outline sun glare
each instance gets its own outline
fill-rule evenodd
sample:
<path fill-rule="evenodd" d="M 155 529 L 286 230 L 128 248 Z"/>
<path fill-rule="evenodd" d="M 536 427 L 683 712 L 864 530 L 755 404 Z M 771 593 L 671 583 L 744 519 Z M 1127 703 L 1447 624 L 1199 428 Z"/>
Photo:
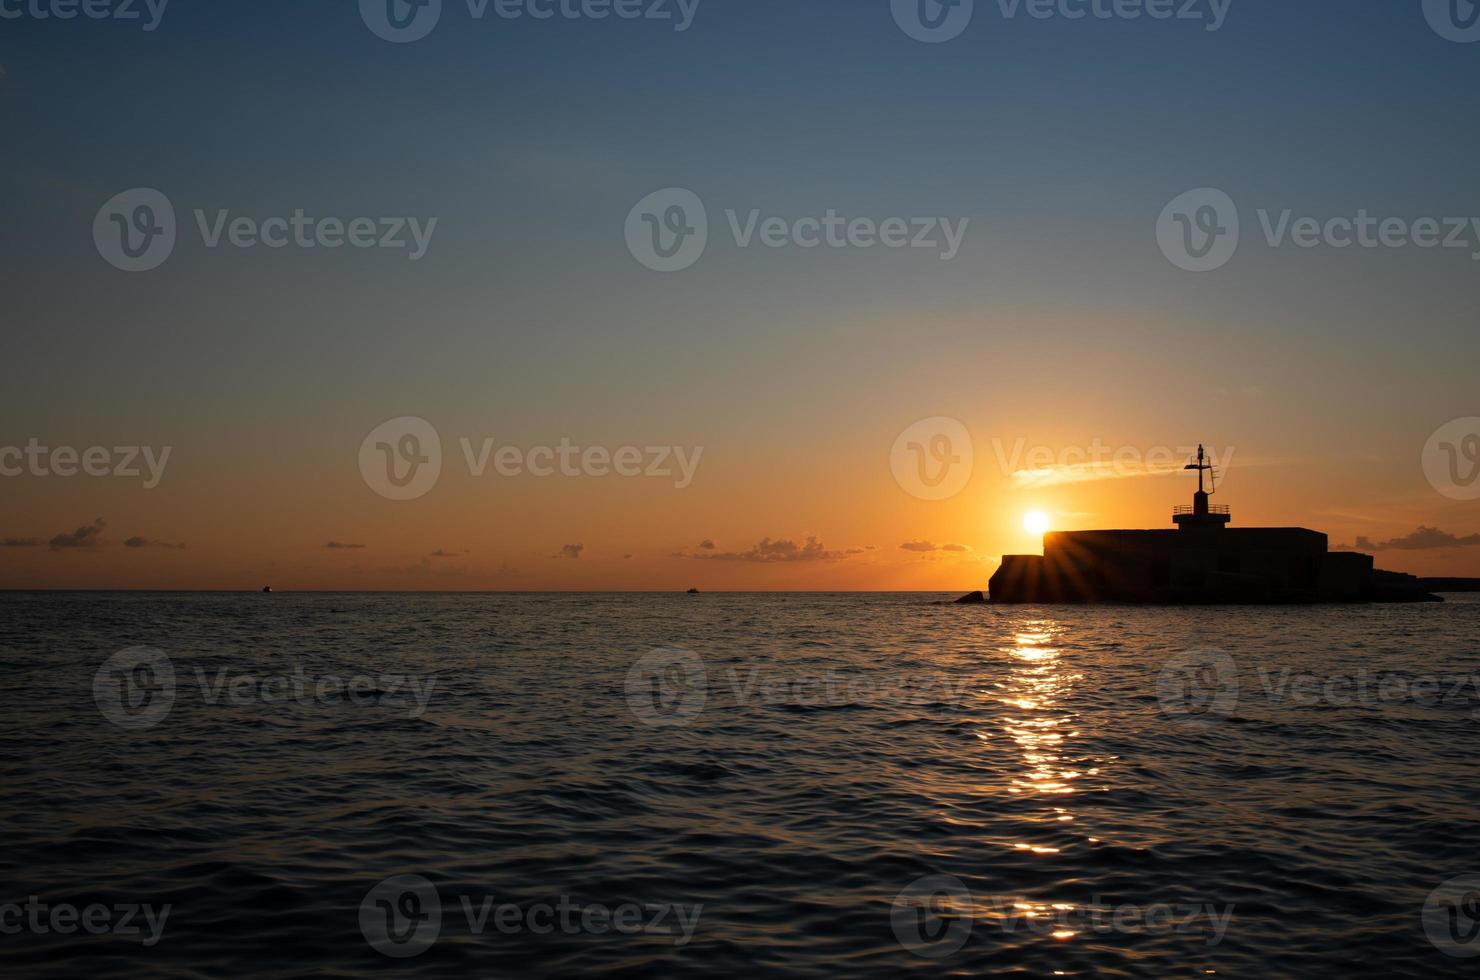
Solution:
<path fill-rule="evenodd" d="M 1023 527 L 1031 534 L 1040 535 L 1049 530 L 1050 522 L 1048 515 L 1041 511 L 1031 511 L 1023 516 Z"/>

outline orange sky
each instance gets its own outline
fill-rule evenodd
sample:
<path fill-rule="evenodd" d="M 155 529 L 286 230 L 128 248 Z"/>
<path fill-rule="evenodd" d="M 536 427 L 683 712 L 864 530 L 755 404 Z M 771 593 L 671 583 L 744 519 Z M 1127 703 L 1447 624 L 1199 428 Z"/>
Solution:
<path fill-rule="evenodd" d="M 878 411 L 829 440 L 816 416 L 773 439 L 758 431 L 705 444 L 689 486 L 677 487 L 679 476 L 647 477 L 471 474 L 455 426 L 440 426 L 443 469 L 429 493 L 410 501 L 387 500 L 368 485 L 357 464 L 355 438 L 347 430 L 337 453 L 318 452 L 311 436 L 297 444 L 284 432 L 276 466 L 263 468 L 249 454 L 176 445 L 158 486 L 145 490 L 141 479 L 22 476 L 8 479 L 0 587 L 14 588 L 256 589 L 270 583 L 276 590 L 841 590 L 964 590 L 984 587 L 1001 554 L 1039 551 L 1039 540 L 1022 526 L 1025 513 L 1043 511 L 1054 529 L 1169 526 L 1172 506 L 1189 502 L 1197 477 L 1179 470 L 1192 440 L 1130 442 L 1087 431 L 1003 436 L 980 424 L 966 424 L 974 459 L 963 487 L 946 500 L 921 499 L 897 478 L 890 459 L 896 438 L 914 421 Z M 1428 524 L 1462 536 L 1475 532 L 1474 503 L 1446 499 L 1428 486 L 1417 458 L 1375 445 L 1372 452 L 1303 456 L 1282 446 L 1209 441 L 1224 471 L 1217 501 L 1231 506 L 1236 526 L 1299 525 L 1326 531 L 1334 548 L 1363 536 L 1381 544 Z M 1378 567 L 1428 574 L 1480 575 L 1480 546 L 1376 551 Z M 78 531 L 100 517 L 105 524 L 54 547 L 53 537 Z M 570 438 L 572 444 L 619 447 L 624 440 Z M 1088 466 L 1087 456 L 1098 445 L 1105 463 Z M 498 439 L 496 445 L 535 446 L 541 442 Z"/>

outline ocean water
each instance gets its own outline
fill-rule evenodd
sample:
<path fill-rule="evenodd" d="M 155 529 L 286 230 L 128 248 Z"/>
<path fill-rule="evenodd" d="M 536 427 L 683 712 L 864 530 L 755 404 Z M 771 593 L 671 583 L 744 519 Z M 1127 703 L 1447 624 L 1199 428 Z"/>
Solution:
<path fill-rule="evenodd" d="M 1456 595 L 1446 605 L 1187 609 L 952 606 L 934 595 L 405 595 L 1 594 L 0 973 L 9 976 L 902 976 L 1474 976 L 1480 964 L 1480 825 L 1480 601 Z"/>

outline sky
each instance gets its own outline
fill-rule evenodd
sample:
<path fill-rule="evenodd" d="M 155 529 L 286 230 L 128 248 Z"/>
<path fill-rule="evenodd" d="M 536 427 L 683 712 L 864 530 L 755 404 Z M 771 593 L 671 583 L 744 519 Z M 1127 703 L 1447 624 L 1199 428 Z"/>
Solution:
<path fill-rule="evenodd" d="M 1163 4 L 982 0 L 947 12 L 942 36 L 922 26 L 918 0 L 622 0 L 640 18 L 596 17 L 574 0 L 449 0 L 418 11 L 402 1 L 94 3 L 108 18 L 50 16 L 52 0 L 0 0 L 5 382 L 0 395 L 0 588 L 662 590 L 983 589 L 1000 556 L 1040 550 L 1023 515 L 1041 512 L 1052 529 L 1166 526 L 1197 480 L 1179 468 L 1200 442 L 1216 451 L 1219 493 L 1238 525 L 1310 526 L 1396 570 L 1480 576 L 1479 417 L 1480 185 L 1477 181 L 1480 51 L 1436 2 L 1178 2 L 1195 20 L 1117 16 Z M 414 41 L 387 26 L 385 2 L 427 33 Z M 1363 215 L 1373 221 L 1370 246 L 1343 246 Z M 1418 247 L 1428 230 L 1458 247 Z"/>

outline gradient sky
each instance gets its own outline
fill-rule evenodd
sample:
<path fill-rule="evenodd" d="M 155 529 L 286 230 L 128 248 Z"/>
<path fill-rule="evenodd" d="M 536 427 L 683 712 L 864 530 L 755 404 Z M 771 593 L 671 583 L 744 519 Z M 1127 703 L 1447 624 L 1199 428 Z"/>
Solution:
<path fill-rule="evenodd" d="M 1001 554 L 1037 551 L 1021 515 L 1042 509 L 1057 527 L 1162 527 L 1196 481 L 1181 474 L 1026 486 L 998 461 L 995 446 L 1233 447 L 1221 495 L 1239 523 L 1313 526 L 1337 544 L 1402 539 L 1422 525 L 1464 538 L 1480 531 L 1480 502 L 1446 499 L 1426 481 L 1420 457 L 1432 431 L 1453 418 L 1479 415 L 1480 267 L 1468 250 L 1269 248 L 1258 229 L 1256 208 L 1316 216 L 1480 216 L 1480 46 L 1441 39 L 1415 2 L 1233 0 L 1221 31 L 1186 22 L 1009 18 L 982 0 L 966 33 L 944 44 L 920 44 L 897 28 L 887 0 L 703 0 L 687 32 L 661 21 L 472 19 L 463 0 L 448 0 L 437 30 L 416 44 L 390 44 L 371 33 L 354 2 L 172 3 L 154 32 L 120 21 L 0 19 L 6 384 L 0 390 L 0 445 L 172 447 L 159 487 L 124 478 L 0 477 L 0 587 L 436 589 L 981 589 Z M 403 251 L 205 248 L 194 228 L 194 208 L 253 216 L 436 216 L 430 251 L 415 263 Z M 961 252 L 737 248 L 725 229 L 725 208 L 774 214 L 970 218 Z M 704 447 L 695 481 L 470 476 L 458 438 L 518 445 Z M 1204 185 L 1223 189 L 1239 203 L 1245 238 L 1233 262 L 1211 274 L 1184 273 L 1158 251 L 1155 220 L 1172 197 Z M 147 274 L 118 272 L 94 248 L 92 219 L 109 197 L 135 186 L 162 190 L 180 213 L 180 240 L 169 262 Z M 641 197 L 677 185 L 705 200 L 713 229 L 705 257 L 683 273 L 651 273 L 626 250 L 623 222 Z M 362 438 L 385 419 L 411 415 L 432 421 L 445 444 L 442 480 L 418 501 L 390 502 L 368 488 L 356 464 Z M 947 501 L 917 500 L 893 479 L 889 450 L 902 429 L 933 415 L 960 419 L 976 446 L 971 482 Z M 1380 568 L 1480 576 L 1480 545 L 1379 551 Z M 822 550 L 763 562 L 756 543 L 815 538 Z M 74 548 L 48 544 L 100 518 L 105 525 Z M 904 550 L 920 540 L 968 550 Z M 125 547 L 130 537 L 186 547 Z"/>

